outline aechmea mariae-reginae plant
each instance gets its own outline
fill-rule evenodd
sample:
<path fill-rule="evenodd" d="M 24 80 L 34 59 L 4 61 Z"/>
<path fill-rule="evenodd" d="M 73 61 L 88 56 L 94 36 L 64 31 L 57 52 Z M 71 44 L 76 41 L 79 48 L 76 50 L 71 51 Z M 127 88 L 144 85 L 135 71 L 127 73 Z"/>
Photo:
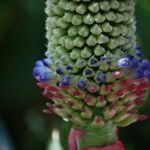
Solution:
<path fill-rule="evenodd" d="M 140 115 L 137 110 L 137 106 L 143 104 L 144 93 L 149 86 L 150 70 L 150 62 L 144 59 L 141 49 L 137 44 L 135 32 L 136 30 L 136 23 L 134 13 L 135 0 L 47 0 L 46 5 L 46 15 L 47 13 L 46 28 L 47 32 L 46 37 L 48 41 L 47 50 L 45 54 L 47 58 L 36 62 L 33 73 L 38 82 L 38 86 L 44 90 L 42 95 L 51 100 L 47 105 L 48 108 L 44 111 L 48 113 L 55 113 L 61 117 L 73 122 L 74 126 L 72 127 L 77 130 L 72 132 L 70 136 L 73 141 L 74 132 L 86 132 L 81 136 L 75 139 L 79 149 L 97 147 L 101 147 L 111 145 L 117 141 L 117 135 L 116 131 L 117 127 L 125 127 L 139 120 L 143 120 L 148 117 L 145 115 Z M 113 150 L 118 148 L 109 148 Z M 72 150 L 74 149 L 69 147 Z"/>

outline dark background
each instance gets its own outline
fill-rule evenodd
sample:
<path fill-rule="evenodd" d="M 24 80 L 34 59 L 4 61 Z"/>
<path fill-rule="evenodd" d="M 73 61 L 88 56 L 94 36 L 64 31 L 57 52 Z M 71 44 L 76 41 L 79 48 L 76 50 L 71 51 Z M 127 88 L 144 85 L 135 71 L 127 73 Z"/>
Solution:
<path fill-rule="evenodd" d="M 51 135 L 51 130 L 54 128 L 60 128 L 61 119 L 56 116 L 49 116 L 42 113 L 42 110 L 45 106 L 45 100 L 40 94 L 40 89 L 36 87 L 36 82 L 32 75 L 32 69 L 35 61 L 43 57 L 46 49 L 46 40 L 44 36 L 45 32 L 44 25 L 45 27 L 45 21 L 44 6 L 45 8 L 44 0 L 0 0 L 0 52 L 1 56 L 0 63 L 0 123 L 3 123 L 13 142 L 13 144 L 16 150 L 42 150 L 46 149 L 47 142 Z M 144 122 L 140 122 L 129 127 L 121 129 L 121 137 L 124 142 L 126 146 L 126 150 L 147 150 L 150 144 L 150 120 Z M 150 0 L 139 0 L 136 7 L 137 27 L 137 32 L 139 40 L 142 45 L 145 56 L 150 60 Z M 150 106 L 149 95 L 147 95 L 146 102 L 144 106 L 140 108 L 143 113 L 150 114 Z M 67 136 L 66 132 L 69 130 L 69 125 L 63 123 L 61 126 L 61 134 L 64 134 L 63 146 L 66 142 Z"/>

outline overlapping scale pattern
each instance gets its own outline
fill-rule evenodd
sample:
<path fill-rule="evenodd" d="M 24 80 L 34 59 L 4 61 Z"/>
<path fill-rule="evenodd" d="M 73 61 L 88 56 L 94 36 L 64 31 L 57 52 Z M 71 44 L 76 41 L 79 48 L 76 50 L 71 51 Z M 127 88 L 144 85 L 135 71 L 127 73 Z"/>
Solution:
<path fill-rule="evenodd" d="M 137 46 L 135 33 L 136 29 L 136 23 L 134 15 L 134 0 L 47 0 L 46 15 L 47 13 L 46 28 L 47 32 L 46 37 L 48 41 L 46 55 L 48 58 L 37 62 L 34 69 L 34 75 L 39 82 L 38 85 L 44 89 L 43 95 L 53 102 L 47 104 L 48 108 L 45 112 L 53 112 L 64 118 L 72 121 L 75 125 L 84 127 L 85 126 L 100 127 L 105 125 L 105 122 L 112 121 L 115 125 L 122 126 L 126 126 L 132 123 L 146 118 L 146 116 L 138 115 L 136 108 L 138 105 L 143 103 L 144 94 L 149 85 L 148 81 L 150 77 L 150 62 L 144 59 L 140 48 Z"/>

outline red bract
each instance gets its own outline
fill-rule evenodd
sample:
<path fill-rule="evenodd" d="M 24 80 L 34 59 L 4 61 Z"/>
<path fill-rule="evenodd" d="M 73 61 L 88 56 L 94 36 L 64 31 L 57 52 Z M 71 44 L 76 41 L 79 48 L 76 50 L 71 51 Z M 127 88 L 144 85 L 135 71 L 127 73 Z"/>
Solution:
<path fill-rule="evenodd" d="M 103 96 L 99 96 L 98 98 L 100 102 L 103 102 L 105 99 L 105 97 Z"/>
<path fill-rule="evenodd" d="M 140 105 L 144 104 L 144 101 L 140 99 L 138 99 L 134 100 L 134 101 L 136 105 Z"/>
<path fill-rule="evenodd" d="M 119 97 L 124 95 L 126 92 L 124 89 L 121 89 L 116 92 L 116 96 L 120 96 Z"/>
<path fill-rule="evenodd" d="M 47 98 L 50 99 L 56 98 L 56 97 L 53 93 L 46 90 L 45 89 L 43 93 L 42 91 L 42 95 Z"/>
<path fill-rule="evenodd" d="M 128 90 L 132 92 L 136 90 L 137 86 L 138 85 L 133 84 L 131 86 L 130 84 L 127 88 Z"/>
<path fill-rule="evenodd" d="M 145 91 L 145 89 L 149 87 L 149 84 L 147 83 L 141 83 L 137 88 L 137 90 L 144 91 Z"/>
<path fill-rule="evenodd" d="M 107 85 L 106 87 L 105 85 L 105 91 L 107 92 L 111 91 L 112 87 L 111 85 Z"/>
<path fill-rule="evenodd" d="M 124 79 L 126 80 L 121 80 L 120 83 L 121 85 L 126 86 L 127 86 L 132 83 L 132 81 L 128 79 Z"/>
<path fill-rule="evenodd" d="M 148 115 L 140 115 L 139 117 L 138 115 L 138 120 L 141 121 L 147 120 L 149 117 Z"/>
<path fill-rule="evenodd" d="M 87 97 L 83 100 L 87 103 L 90 103 L 92 101 L 92 97 Z"/>
<path fill-rule="evenodd" d="M 74 90 L 73 93 L 74 96 L 80 96 L 81 94 L 82 93 L 78 90 Z"/>

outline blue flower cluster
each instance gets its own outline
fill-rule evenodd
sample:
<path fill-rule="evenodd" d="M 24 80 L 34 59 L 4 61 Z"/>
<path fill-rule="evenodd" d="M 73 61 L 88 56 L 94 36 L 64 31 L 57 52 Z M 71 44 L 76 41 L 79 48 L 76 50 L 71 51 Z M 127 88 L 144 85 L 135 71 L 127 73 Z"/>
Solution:
<path fill-rule="evenodd" d="M 35 64 L 35 66 L 33 70 L 33 74 L 38 81 L 47 81 L 53 78 L 53 73 L 51 69 L 49 68 L 50 64 L 50 63 L 49 59 L 45 58 L 45 59 L 37 61 Z"/>
<path fill-rule="evenodd" d="M 144 78 L 145 77 L 149 79 L 150 79 L 150 62 L 147 60 L 143 59 L 143 53 L 141 52 L 141 48 L 138 46 L 136 46 L 135 51 L 135 55 L 128 54 L 126 57 L 122 58 L 118 61 L 118 66 L 121 68 L 127 68 L 132 70 L 135 78 L 140 79 Z"/>

